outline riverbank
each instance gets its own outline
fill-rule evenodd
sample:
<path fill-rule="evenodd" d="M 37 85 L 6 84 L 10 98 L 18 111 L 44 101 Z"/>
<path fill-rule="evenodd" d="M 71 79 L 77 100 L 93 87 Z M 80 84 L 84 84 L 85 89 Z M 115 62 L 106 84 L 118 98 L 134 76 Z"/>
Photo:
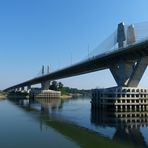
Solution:
<path fill-rule="evenodd" d="M 71 94 L 67 94 L 61 95 L 61 97 L 59 98 L 64 99 L 69 99 L 73 97 L 79 97 L 83 95 L 79 93 L 73 93 L 75 94 L 69 93 Z"/>
<path fill-rule="evenodd" d="M 7 98 L 7 95 L 1 95 L 0 93 L 0 100 L 3 100 Z"/>
<path fill-rule="evenodd" d="M 73 97 L 70 95 L 63 95 L 59 98 L 64 99 L 69 99 Z"/>

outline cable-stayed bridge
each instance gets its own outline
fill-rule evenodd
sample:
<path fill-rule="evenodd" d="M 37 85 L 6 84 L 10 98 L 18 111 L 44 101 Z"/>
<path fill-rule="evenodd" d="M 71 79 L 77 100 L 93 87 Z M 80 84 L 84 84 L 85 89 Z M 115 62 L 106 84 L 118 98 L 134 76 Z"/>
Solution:
<path fill-rule="evenodd" d="M 111 72 L 117 84 L 117 86 L 132 87 L 137 87 L 146 68 L 148 64 L 148 23 L 141 23 L 137 24 L 125 25 L 124 23 L 120 23 L 115 31 L 95 49 L 94 49 L 92 53 L 90 53 L 88 58 L 80 62 L 65 68 L 58 70 L 54 72 L 45 74 L 46 75 L 39 76 L 16 85 L 10 87 L 5 89 L 5 91 L 11 91 L 17 89 L 27 87 L 29 90 L 31 87 L 31 85 L 38 84 L 42 84 L 42 89 L 48 89 L 50 84 L 50 81 L 65 78 L 79 75 L 88 73 L 105 69 L 110 69 Z"/>

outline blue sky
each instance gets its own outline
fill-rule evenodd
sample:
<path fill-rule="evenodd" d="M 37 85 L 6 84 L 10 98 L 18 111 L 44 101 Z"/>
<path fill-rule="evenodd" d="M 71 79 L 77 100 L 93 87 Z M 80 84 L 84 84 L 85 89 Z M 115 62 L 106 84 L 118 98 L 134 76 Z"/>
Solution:
<path fill-rule="evenodd" d="M 104 39 L 116 29 L 118 23 L 123 21 L 128 24 L 133 23 L 148 21 L 148 0 L 74 0 L 0 0 L 0 52 L 1 50 L 0 59 L 0 89 L 3 89 L 12 85 L 32 78 L 37 75 L 40 70 L 42 65 L 50 65 L 52 71 L 70 65 L 72 63 L 78 62 L 86 57 L 88 53 L 88 44 L 91 51 Z M 115 82 L 109 70 L 105 70 L 93 73 L 61 80 L 66 85 L 72 87 L 85 88 L 106 87 L 115 85 Z M 146 71 L 139 85 L 148 87 L 148 79 L 147 77 L 148 71 Z"/>

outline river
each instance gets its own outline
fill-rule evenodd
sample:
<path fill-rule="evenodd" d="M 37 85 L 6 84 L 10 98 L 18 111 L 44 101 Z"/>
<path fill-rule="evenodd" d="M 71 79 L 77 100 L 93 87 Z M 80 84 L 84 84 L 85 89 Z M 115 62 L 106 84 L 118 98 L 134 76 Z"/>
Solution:
<path fill-rule="evenodd" d="M 64 148 L 76 148 L 83 147 L 89 148 L 102 147 L 109 148 L 113 147 L 122 148 L 141 148 L 148 147 L 148 119 L 147 112 L 132 112 L 128 113 L 114 112 L 101 111 L 97 110 L 91 110 L 90 97 L 78 97 L 80 98 L 64 99 L 66 100 L 56 99 L 42 99 L 34 101 L 23 100 L 17 99 L 9 100 L 9 99 L 0 101 L 0 148 L 34 148 L 48 148 L 46 147 L 57 148 L 61 147 Z"/>

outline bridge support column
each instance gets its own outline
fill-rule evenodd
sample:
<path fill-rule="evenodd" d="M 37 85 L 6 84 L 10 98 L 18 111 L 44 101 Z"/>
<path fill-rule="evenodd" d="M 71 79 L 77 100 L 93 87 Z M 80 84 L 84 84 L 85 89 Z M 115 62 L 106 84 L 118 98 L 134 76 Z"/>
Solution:
<path fill-rule="evenodd" d="M 42 90 L 48 90 L 50 86 L 50 81 L 44 81 L 46 82 L 42 82 L 41 85 Z"/>
<path fill-rule="evenodd" d="M 132 87 L 137 87 L 146 69 L 148 64 L 148 57 L 144 57 L 144 58 L 139 59 L 135 64 L 133 71 L 131 74 L 131 75 L 128 81 L 127 86 Z"/>
<path fill-rule="evenodd" d="M 31 88 L 30 84 L 28 87 L 27 85 L 27 93 L 30 93 L 31 89 Z"/>
<path fill-rule="evenodd" d="M 133 87 L 137 87 L 147 67 L 148 63 L 148 57 L 144 57 L 144 58 L 139 59 L 135 61 L 126 61 L 122 60 L 122 61 L 120 60 L 118 64 L 113 64 L 110 68 L 110 70 L 118 86 Z"/>
<path fill-rule="evenodd" d="M 22 91 L 21 90 L 20 86 L 19 88 L 18 86 L 18 92 Z"/>
<path fill-rule="evenodd" d="M 50 81 L 43 81 L 41 84 L 42 91 L 43 90 L 48 90 L 50 86 Z M 46 74 L 45 73 L 45 69 L 43 65 L 42 67 L 42 75 Z M 47 74 L 51 73 L 49 71 L 49 66 L 47 66 Z"/>
<path fill-rule="evenodd" d="M 20 88 L 21 92 L 24 91 L 24 87 L 22 87 Z"/>
<path fill-rule="evenodd" d="M 17 88 L 16 87 L 15 92 L 18 92 L 19 90 L 19 88 Z"/>
<path fill-rule="evenodd" d="M 30 84 L 28 87 L 27 85 L 27 90 L 28 92 L 31 88 Z"/>

